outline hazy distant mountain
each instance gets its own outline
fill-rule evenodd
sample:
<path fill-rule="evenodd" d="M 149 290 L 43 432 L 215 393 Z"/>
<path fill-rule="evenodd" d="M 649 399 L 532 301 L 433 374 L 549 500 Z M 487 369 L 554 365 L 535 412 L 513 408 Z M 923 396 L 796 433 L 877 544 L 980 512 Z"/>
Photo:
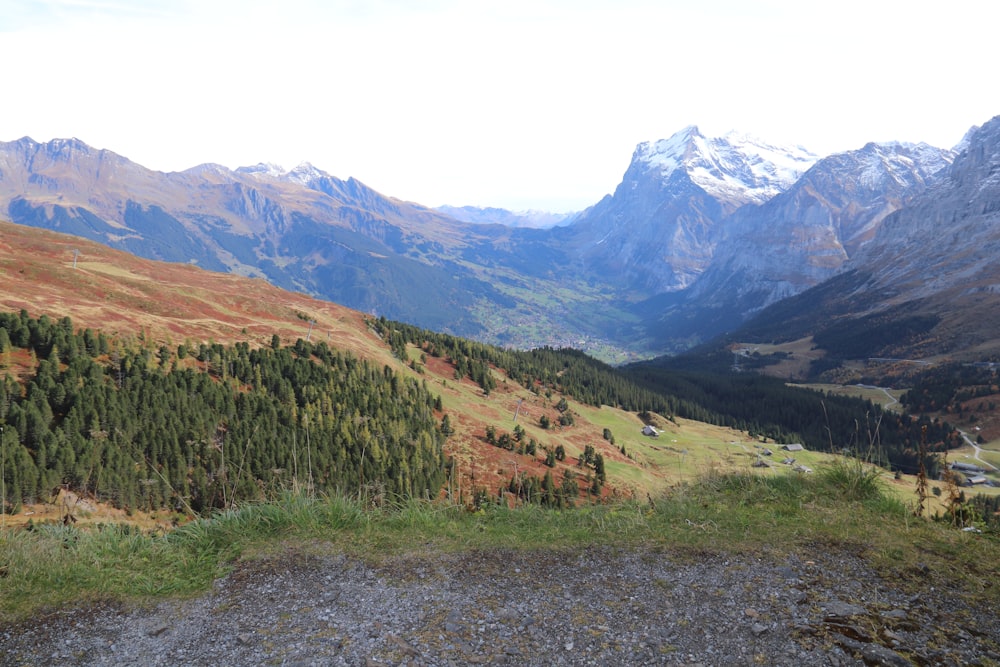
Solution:
<path fill-rule="evenodd" d="M 467 335 L 483 331 L 470 312 L 478 299 L 509 305 L 510 300 L 456 262 L 468 244 L 486 243 L 496 234 L 488 228 L 464 224 L 419 205 L 387 198 L 353 179 L 342 181 L 305 164 L 287 172 L 270 164 L 233 170 L 208 163 L 179 173 L 154 172 L 106 150 L 96 150 L 77 140 L 56 140 L 41 144 L 25 138 L 0 145 L 0 206 L 14 222 L 80 235 L 148 258 L 196 264 L 204 268 L 262 277 L 281 287 L 309 293 L 358 309 Z"/>
<path fill-rule="evenodd" d="M 467 206 L 457 207 L 445 205 L 436 207 L 437 211 L 456 219 L 465 222 L 479 224 L 499 224 L 510 227 L 543 229 L 570 224 L 580 214 L 576 212 L 570 213 L 555 213 L 544 211 L 531 210 L 525 211 L 512 211 L 500 208 Z"/>

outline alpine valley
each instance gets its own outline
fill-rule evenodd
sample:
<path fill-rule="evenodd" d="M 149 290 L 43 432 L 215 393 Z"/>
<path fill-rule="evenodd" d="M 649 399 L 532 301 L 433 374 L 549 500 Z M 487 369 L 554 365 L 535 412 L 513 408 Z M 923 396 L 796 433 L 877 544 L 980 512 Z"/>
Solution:
<path fill-rule="evenodd" d="M 780 344 L 810 338 L 827 360 L 811 368 L 814 373 L 850 359 L 944 355 L 974 361 L 999 351 L 995 320 L 1000 279 L 1000 120 L 999 116 L 971 132 L 953 149 L 899 143 L 869 144 L 857 150 L 821 158 L 800 147 L 782 147 L 737 134 L 707 138 L 693 125 L 664 140 L 639 144 L 616 191 L 582 212 L 564 216 L 461 207 L 432 208 L 382 195 L 354 179 L 340 180 L 306 163 L 289 171 L 265 164 L 231 170 L 211 163 L 174 173 L 154 172 L 108 150 L 97 150 L 76 139 L 0 143 L 0 206 L 12 222 L 80 236 L 143 257 L 253 277 L 360 311 L 510 348 L 572 347 L 613 363 L 675 354 L 713 340 L 744 344 Z"/>

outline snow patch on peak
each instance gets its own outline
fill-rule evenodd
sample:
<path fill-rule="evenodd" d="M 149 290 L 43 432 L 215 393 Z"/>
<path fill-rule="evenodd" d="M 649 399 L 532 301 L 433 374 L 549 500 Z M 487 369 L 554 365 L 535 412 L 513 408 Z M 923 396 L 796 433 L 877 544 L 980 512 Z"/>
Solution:
<path fill-rule="evenodd" d="M 859 163 L 854 169 L 857 181 L 871 189 L 883 188 L 890 179 L 904 188 L 913 185 L 914 178 L 924 181 L 933 174 L 949 165 L 954 159 L 954 152 L 933 147 L 925 143 L 915 144 L 903 142 L 872 143 L 853 153 Z"/>
<path fill-rule="evenodd" d="M 313 182 L 328 175 L 305 160 L 291 170 L 286 170 L 280 165 L 262 162 L 252 166 L 239 167 L 235 172 L 256 177 L 264 177 L 298 184 L 304 186 L 308 186 Z"/>
<path fill-rule="evenodd" d="M 676 170 L 683 169 L 693 182 L 711 194 L 742 203 L 761 203 L 786 190 L 807 170 L 819 160 L 818 156 L 799 146 L 778 146 L 735 131 L 718 138 L 705 138 L 693 124 L 676 133 L 668 139 L 641 143 L 637 148 L 634 160 L 646 165 L 647 172 L 658 171 L 661 179 L 668 179 Z"/>
<path fill-rule="evenodd" d="M 285 175 L 287 180 L 298 183 L 302 185 L 306 185 L 327 175 L 307 161 L 303 161 Z"/>
<path fill-rule="evenodd" d="M 682 165 L 685 158 L 698 143 L 704 143 L 704 139 L 696 125 L 690 125 L 676 133 L 669 138 L 651 142 L 647 141 L 639 144 L 636 150 L 634 159 L 660 169 L 661 176 L 665 179 Z"/>
<path fill-rule="evenodd" d="M 282 178 L 286 173 L 282 166 L 272 163 L 259 162 L 256 165 L 240 167 L 235 170 L 238 173 L 259 176 L 268 176 L 274 178 Z"/>

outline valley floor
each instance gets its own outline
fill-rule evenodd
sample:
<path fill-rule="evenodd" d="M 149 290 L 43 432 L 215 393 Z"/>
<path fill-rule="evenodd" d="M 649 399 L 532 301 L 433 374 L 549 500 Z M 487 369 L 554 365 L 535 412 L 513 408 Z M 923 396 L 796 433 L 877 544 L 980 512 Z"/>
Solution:
<path fill-rule="evenodd" d="M 929 587 L 926 582 L 948 582 L 944 573 L 915 571 L 902 574 L 934 592 L 915 595 L 898 581 L 885 580 L 851 547 L 820 544 L 784 555 L 603 547 L 568 550 L 501 550 L 393 555 L 371 565 L 324 543 L 307 542 L 284 546 L 283 552 L 241 561 L 205 595 L 146 608 L 113 604 L 76 607 L 0 628 L 0 665 L 212 665 L 216 664 L 433 665 L 497 664 L 524 665 L 643 664 L 780 665 L 964 665 L 1000 663 L 1000 616 L 995 608 L 974 607 L 948 585 Z"/>

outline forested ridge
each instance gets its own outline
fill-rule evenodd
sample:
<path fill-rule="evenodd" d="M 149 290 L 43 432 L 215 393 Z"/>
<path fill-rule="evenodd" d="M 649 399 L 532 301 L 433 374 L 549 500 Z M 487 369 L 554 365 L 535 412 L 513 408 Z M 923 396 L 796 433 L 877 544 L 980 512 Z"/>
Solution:
<path fill-rule="evenodd" d="M 112 340 L 88 329 L 76 332 L 68 317 L 55 321 L 44 315 L 34 320 L 23 311 L 19 314 L 0 314 L 0 365 L 10 369 L 14 351 L 27 350 L 31 360 L 27 375 L 19 382 L 7 371 L 0 386 L 0 423 L 3 429 L 4 478 L 8 511 L 64 487 L 125 508 L 154 509 L 168 507 L 201 513 L 242 500 L 266 498 L 279 491 L 296 487 L 327 492 L 350 492 L 369 485 L 379 494 L 418 496 L 438 494 L 446 475 L 443 439 L 434 410 L 439 402 L 422 382 L 319 343 L 299 342 L 284 348 L 275 337 L 270 347 L 251 349 L 245 342 L 230 346 L 200 344 L 196 349 L 153 347 L 141 341 Z"/>
<path fill-rule="evenodd" d="M 961 364 L 957 363 L 945 364 L 925 370 L 914 380 L 912 388 L 900 398 L 902 404 L 917 411 L 939 411 L 961 415 L 966 404 L 973 400 L 980 410 L 988 407 L 991 412 L 996 407 L 995 396 L 1000 393 L 1000 373 L 996 362 L 984 362 L 979 364 Z"/>
<path fill-rule="evenodd" d="M 543 347 L 525 351 L 505 349 L 380 318 L 372 321 L 372 326 L 388 343 L 396 356 L 403 360 L 407 359 L 406 345 L 413 345 L 429 355 L 448 359 L 455 366 L 457 377 L 468 377 L 488 393 L 495 388 L 495 380 L 489 371 L 491 367 L 501 369 L 508 378 L 533 391 L 563 393 L 584 404 L 595 406 L 605 405 L 633 412 L 655 412 L 666 416 L 674 413 L 681 400 L 640 386 L 614 368 L 575 349 Z"/>
<path fill-rule="evenodd" d="M 401 359 L 405 359 L 405 344 L 414 345 L 429 353 L 449 358 L 489 392 L 493 378 L 486 371 L 491 364 L 506 371 L 507 376 L 530 388 L 564 393 L 585 404 L 607 405 L 635 412 L 654 412 L 666 417 L 675 416 L 733 428 L 782 443 L 800 442 L 810 449 L 862 456 L 894 470 L 916 475 L 920 468 L 921 449 L 927 454 L 924 464 L 929 475 L 937 475 L 939 462 L 935 454 L 960 444 L 957 432 L 942 420 L 883 411 L 879 405 L 857 398 L 829 395 L 790 386 L 780 380 L 755 373 L 731 373 L 668 369 L 656 363 L 639 363 L 617 369 L 575 350 L 544 348 L 527 351 L 507 350 L 380 319 L 373 324 Z"/>

